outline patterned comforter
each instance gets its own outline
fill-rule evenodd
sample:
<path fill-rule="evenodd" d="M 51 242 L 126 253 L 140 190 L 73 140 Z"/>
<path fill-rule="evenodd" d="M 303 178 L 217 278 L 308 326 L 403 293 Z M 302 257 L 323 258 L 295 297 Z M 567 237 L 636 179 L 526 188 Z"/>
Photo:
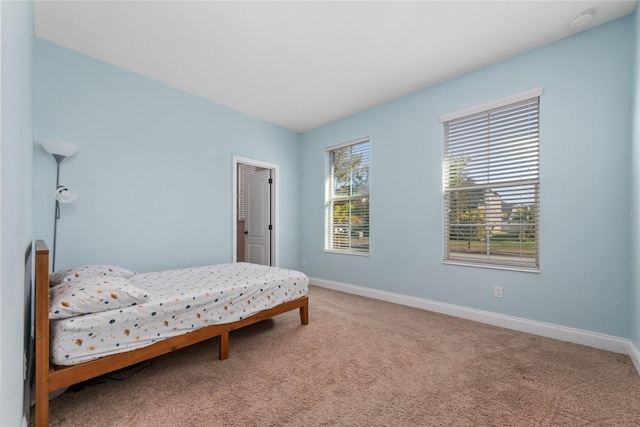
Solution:
<path fill-rule="evenodd" d="M 286 302 L 305 296 L 308 290 L 308 279 L 302 272 L 247 263 L 231 263 L 202 267 L 137 274 L 128 279 L 131 285 L 145 291 L 145 301 L 139 304 L 66 318 L 51 320 L 51 359 L 54 364 L 66 366 L 146 346 L 163 339 L 183 334 L 209 325 L 231 323 Z"/>

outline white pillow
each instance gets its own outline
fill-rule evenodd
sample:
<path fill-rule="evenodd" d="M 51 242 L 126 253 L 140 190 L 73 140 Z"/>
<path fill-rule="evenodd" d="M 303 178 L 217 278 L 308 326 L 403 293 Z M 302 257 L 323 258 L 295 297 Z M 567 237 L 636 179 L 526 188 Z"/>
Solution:
<path fill-rule="evenodd" d="M 100 276 L 96 277 L 79 277 L 50 288 L 49 293 L 50 302 L 49 307 L 49 319 L 61 319 L 79 315 L 110 310 L 140 304 L 148 301 L 149 296 L 147 292 L 132 285 L 129 280 L 121 277 L 111 277 Z"/>
<path fill-rule="evenodd" d="M 50 274 L 50 278 L 49 282 L 50 286 L 55 286 L 71 278 L 105 276 L 129 278 L 137 273 L 133 271 L 125 268 L 112 265 L 85 265 L 57 271 Z"/>

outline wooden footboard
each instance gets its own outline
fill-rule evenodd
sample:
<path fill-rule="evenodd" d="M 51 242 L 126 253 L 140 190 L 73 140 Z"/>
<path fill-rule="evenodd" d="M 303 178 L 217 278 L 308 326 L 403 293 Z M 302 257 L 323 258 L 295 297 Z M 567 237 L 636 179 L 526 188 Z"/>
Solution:
<path fill-rule="evenodd" d="M 237 322 L 220 325 L 214 325 L 164 340 L 142 348 L 66 367 L 59 367 L 50 363 L 49 342 L 49 251 L 44 241 L 38 240 L 36 244 L 35 287 L 35 345 L 36 349 L 35 368 L 35 426 L 39 427 L 48 425 L 49 399 L 50 392 L 135 364 L 214 337 L 220 336 L 220 361 L 228 358 L 229 332 L 298 308 L 302 324 L 308 324 L 308 296 L 303 297 L 260 312 L 252 316 Z"/>

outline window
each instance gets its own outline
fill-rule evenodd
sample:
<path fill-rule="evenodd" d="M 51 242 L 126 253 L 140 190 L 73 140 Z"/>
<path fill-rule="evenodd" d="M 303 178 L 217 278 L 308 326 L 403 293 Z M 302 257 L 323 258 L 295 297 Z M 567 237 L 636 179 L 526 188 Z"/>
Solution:
<path fill-rule="evenodd" d="M 445 262 L 450 262 L 513 269 L 539 271 L 539 100 L 542 88 L 531 91 L 461 112 L 441 117 L 444 125 L 444 234 Z"/>
<path fill-rule="evenodd" d="M 365 138 L 327 149 L 326 160 L 326 203 L 325 250 L 334 252 L 367 255 L 369 251 L 369 160 L 370 145 L 369 138 Z"/>

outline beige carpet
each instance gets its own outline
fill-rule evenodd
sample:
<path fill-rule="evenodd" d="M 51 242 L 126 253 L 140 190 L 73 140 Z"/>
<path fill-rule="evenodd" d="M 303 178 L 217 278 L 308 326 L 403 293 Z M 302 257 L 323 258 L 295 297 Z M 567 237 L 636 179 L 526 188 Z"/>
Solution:
<path fill-rule="evenodd" d="M 310 293 L 310 323 L 306 327 L 300 324 L 298 312 L 291 312 L 233 333 L 230 338 L 230 358 L 224 362 L 217 359 L 217 339 L 154 359 L 152 366 L 123 381 L 106 380 L 103 384 L 90 385 L 77 392 L 68 391 L 51 401 L 51 426 L 425 426 L 640 426 L 640 378 L 627 356 L 594 349 L 311 286 Z"/>

